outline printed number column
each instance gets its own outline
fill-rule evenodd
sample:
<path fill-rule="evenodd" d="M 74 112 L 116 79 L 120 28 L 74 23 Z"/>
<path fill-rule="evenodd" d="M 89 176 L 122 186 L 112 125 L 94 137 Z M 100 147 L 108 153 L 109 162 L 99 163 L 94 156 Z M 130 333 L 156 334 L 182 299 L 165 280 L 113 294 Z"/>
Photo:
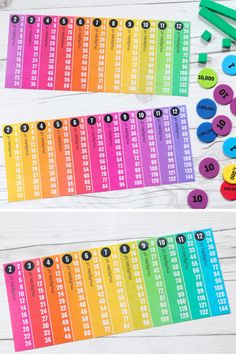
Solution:
<path fill-rule="evenodd" d="M 24 190 L 23 168 L 22 165 L 20 145 L 19 128 L 19 124 L 9 125 L 3 126 L 3 137 L 6 168 L 7 181 L 8 197 L 8 201 L 19 201 L 25 199 Z"/>
<path fill-rule="evenodd" d="M 70 313 L 74 337 L 74 340 L 78 340 L 91 338 L 93 336 L 88 301 L 87 303 L 86 291 L 82 274 L 82 270 L 80 265 L 79 254 L 77 253 L 72 253 L 61 256 L 61 261 L 64 277 L 67 295 L 68 301 L 68 305 Z"/>
<path fill-rule="evenodd" d="M 26 16 L 22 15 L 20 16 L 14 15 L 10 17 L 9 28 L 9 34 L 7 60 L 5 86 L 11 88 L 21 88 L 22 82 L 22 76 L 24 60 L 24 44 L 25 32 Z"/>
<path fill-rule="evenodd" d="M 35 348 L 34 347 L 31 323 L 29 311 L 28 306 L 27 297 L 23 274 L 22 264 L 19 262 L 10 264 L 4 266 L 5 272 L 5 279 L 8 297 L 11 319 L 13 333 L 14 339 L 15 351 L 21 351 L 31 349 Z"/>
<path fill-rule="evenodd" d="M 114 333 L 117 333 L 130 331 L 133 329 L 131 316 L 130 312 L 128 299 L 125 286 L 124 278 L 122 272 L 122 268 L 119 257 L 119 249 L 117 245 L 113 245 L 115 246 L 105 247 L 99 250 L 101 266 L 104 282 L 105 287 L 108 300 L 111 317 L 112 325 Z"/>
<path fill-rule="evenodd" d="M 165 279 L 166 288 L 170 306 L 173 322 L 181 322 L 190 320 L 192 319 L 190 308 L 183 275 L 179 259 L 175 242 L 176 242 L 173 236 L 169 236 L 164 238 L 159 238 L 157 241 L 158 249 L 158 253 L 161 262 L 163 275 Z"/>
<path fill-rule="evenodd" d="M 213 316 L 230 313 L 230 310 L 226 292 L 222 275 L 218 257 L 214 239 L 212 234 L 212 230 L 208 229 L 209 230 L 204 230 L 198 231 L 194 233 L 195 239 L 195 243 L 197 247 L 199 259 L 201 260 L 201 265 L 206 287 L 212 315 Z"/>
<path fill-rule="evenodd" d="M 139 254 L 141 261 L 142 270 L 144 278 L 151 314 L 152 318 L 153 326 L 159 326 L 168 324 L 172 323 L 170 308 L 165 285 L 165 279 L 163 275 L 161 266 L 157 251 L 156 239 L 149 239 L 138 242 Z"/>
<path fill-rule="evenodd" d="M 120 252 L 119 252 L 122 269 L 126 287 L 133 326 L 133 329 L 139 329 L 148 328 L 152 327 L 152 321 L 143 277 L 142 272 L 137 246 L 135 242 L 131 242 L 129 243 L 120 245 Z"/>
<path fill-rule="evenodd" d="M 41 260 L 44 276 L 46 288 L 48 303 L 51 319 L 51 323 L 54 336 L 54 340 L 55 344 L 60 344 L 73 341 L 73 334 L 68 304 L 62 269 L 59 256 L 54 256 L 52 257 L 48 257 Z"/>

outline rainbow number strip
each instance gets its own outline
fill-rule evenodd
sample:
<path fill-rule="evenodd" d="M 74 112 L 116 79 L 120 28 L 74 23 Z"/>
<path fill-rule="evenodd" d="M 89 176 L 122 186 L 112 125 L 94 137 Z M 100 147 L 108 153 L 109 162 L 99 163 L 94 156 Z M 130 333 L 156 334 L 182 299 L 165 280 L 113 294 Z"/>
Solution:
<path fill-rule="evenodd" d="M 4 265 L 6 284 L 16 351 L 25 350 L 118 333 L 221 315 L 230 313 L 228 301 L 213 235 L 211 229 L 130 242 L 66 254 L 40 258 Z"/>
<path fill-rule="evenodd" d="M 189 67 L 190 29 L 190 22 L 146 20 L 65 17 L 34 15 L 10 15 L 6 81 L 5 85 L 9 88 L 15 88 L 103 92 L 154 94 L 188 96 Z"/>
<path fill-rule="evenodd" d="M 5 125 L 3 130 L 9 201 L 14 201 L 107 191 L 160 185 L 195 181 L 186 109 L 185 105 L 176 107 L 156 109 L 147 109 L 140 111 L 130 111 L 121 113 L 101 114 L 91 116 L 43 121 L 19 124 Z"/>

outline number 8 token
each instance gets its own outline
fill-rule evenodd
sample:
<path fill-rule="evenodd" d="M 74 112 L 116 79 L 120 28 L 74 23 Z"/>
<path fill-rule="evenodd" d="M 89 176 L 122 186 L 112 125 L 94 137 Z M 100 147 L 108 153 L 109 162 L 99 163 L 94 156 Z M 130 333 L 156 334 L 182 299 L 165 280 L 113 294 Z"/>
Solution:
<path fill-rule="evenodd" d="M 187 200 L 188 201 L 188 205 L 193 209 L 205 209 L 208 203 L 208 197 L 205 191 L 204 191 L 200 189 L 195 189 L 189 193 Z"/>

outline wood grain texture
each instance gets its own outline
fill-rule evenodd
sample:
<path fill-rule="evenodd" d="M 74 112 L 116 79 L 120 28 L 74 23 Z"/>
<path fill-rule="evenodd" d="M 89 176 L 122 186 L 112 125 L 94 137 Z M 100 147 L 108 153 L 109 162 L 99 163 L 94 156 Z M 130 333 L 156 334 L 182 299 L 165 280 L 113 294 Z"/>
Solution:
<path fill-rule="evenodd" d="M 17 212 L 0 212 L 0 265 L 0 350 L 1 354 L 13 354 L 14 350 L 3 275 L 2 264 L 16 260 L 48 255 L 63 252 L 67 252 L 129 239 L 139 239 L 148 237 L 164 235 L 209 227 L 213 228 L 218 251 L 231 307 L 231 315 L 177 324 L 164 327 L 132 332 L 128 334 L 124 334 L 58 346 L 51 348 L 36 350 L 37 354 L 52 353 L 56 354 L 75 353 L 86 354 L 119 353 L 137 354 L 235 354 L 236 340 L 236 250 L 236 222 L 235 213 L 230 211 L 222 215 L 222 212 L 207 213 L 179 212 L 168 212 L 140 211 L 130 212 L 120 211 L 72 212 L 48 211 L 39 213 Z"/>
<path fill-rule="evenodd" d="M 19 208 L 100 208 L 187 208 L 187 195 L 191 189 L 199 187 L 207 191 L 209 195 L 209 208 L 235 208 L 236 202 L 229 202 L 223 199 L 219 191 L 222 182 L 221 173 L 213 180 L 207 180 L 200 177 L 198 171 L 199 160 L 208 155 L 218 159 L 221 165 L 221 171 L 229 162 L 222 153 L 222 139 L 218 138 L 213 144 L 205 145 L 199 142 L 196 136 L 196 128 L 201 122 L 195 111 L 196 103 L 202 98 L 212 96 L 212 92 L 200 88 L 195 80 L 200 69 L 197 58 L 200 51 L 208 52 L 210 61 L 208 65 L 217 70 L 220 82 L 225 82 L 235 87 L 235 77 L 226 77 L 221 70 L 221 62 L 225 55 L 222 51 L 221 46 L 222 34 L 210 27 L 213 37 L 212 42 L 206 46 L 199 38 L 204 29 L 209 28 L 205 21 L 198 17 L 198 7 L 199 1 L 185 0 L 180 1 L 176 0 L 120 0 L 72 0 L 68 1 L 58 0 L 49 1 L 41 0 L 0 0 L 0 44 L 0 123 L 25 121 L 61 117 L 68 117 L 78 115 L 107 112 L 181 104 L 187 104 L 197 183 L 192 183 L 103 193 L 23 202 L 7 204 L 6 180 L 3 153 L 3 144 L 0 140 L 0 207 L 12 209 Z M 91 16 L 123 17 L 190 20 L 192 25 L 191 40 L 191 57 L 190 94 L 188 98 L 141 95 L 90 93 L 36 91 L 4 89 L 4 83 L 6 60 L 6 51 L 8 31 L 8 16 L 15 11 L 27 13 Z M 218 112 L 224 114 L 229 114 L 229 107 L 220 106 Z M 220 2 L 235 8 L 235 0 L 222 1 Z M 231 115 L 234 127 L 232 137 L 236 132 L 236 119 Z M 234 42 L 231 53 L 236 53 L 236 46 Z"/>

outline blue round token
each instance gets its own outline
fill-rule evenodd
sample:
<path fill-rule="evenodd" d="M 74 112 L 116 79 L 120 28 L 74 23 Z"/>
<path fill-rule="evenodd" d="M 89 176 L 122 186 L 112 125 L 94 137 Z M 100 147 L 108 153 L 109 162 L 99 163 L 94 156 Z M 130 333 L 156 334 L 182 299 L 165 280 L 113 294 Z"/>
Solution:
<path fill-rule="evenodd" d="M 216 103 L 211 99 L 207 98 L 206 98 L 199 101 L 196 108 L 197 113 L 201 118 L 205 119 L 209 119 L 215 116 L 217 109 Z"/>
<path fill-rule="evenodd" d="M 236 158 L 236 137 L 233 137 L 226 139 L 223 145 L 223 153 L 228 157 L 232 158 Z"/>
<path fill-rule="evenodd" d="M 200 124 L 197 129 L 197 135 L 200 141 L 204 142 L 205 143 L 210 143 L 214 141 L 216 139 L 217 135 L 213 130 L 212 125 L 211 123 L 207 122 Z"/>
<path fill-rule="evenodd" d="M 222 65 L 222 69 L 225 74 L 232 75 L 236 75 L 236 56 L 234 55 L 229 55 L 223 60 Z"/>

